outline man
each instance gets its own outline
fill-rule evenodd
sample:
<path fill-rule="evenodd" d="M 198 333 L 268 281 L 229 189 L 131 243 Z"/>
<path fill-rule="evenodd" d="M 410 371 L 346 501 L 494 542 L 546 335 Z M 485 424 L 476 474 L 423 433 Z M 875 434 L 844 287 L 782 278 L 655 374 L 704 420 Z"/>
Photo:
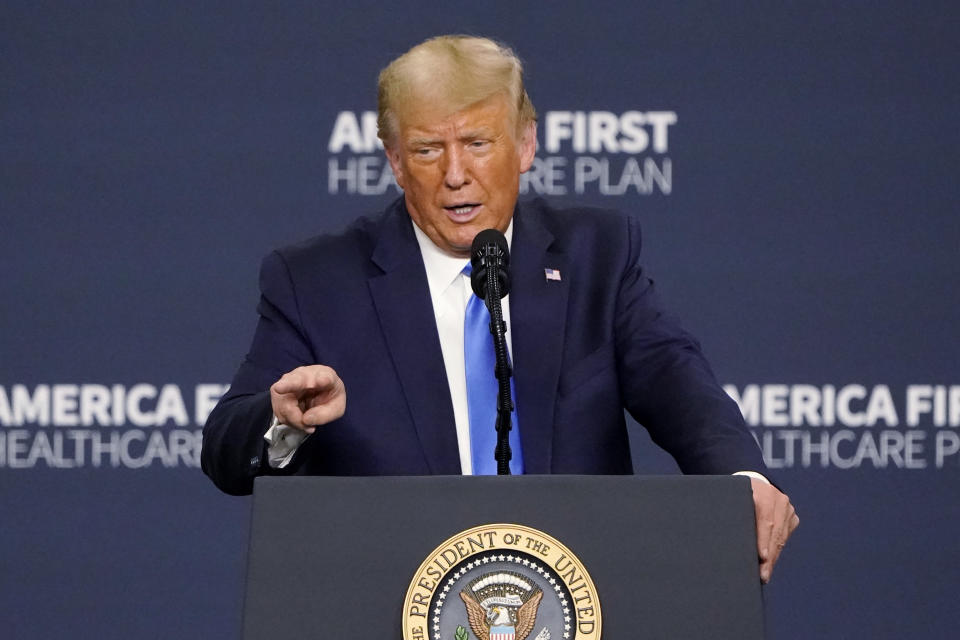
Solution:
<path fill-rule="evenodd" d="M 260 320 L 250 352 L 204 429 L 202 468 L 226 493 L 250 493 L 254 476 L 269 473 L 352 475 L 454 474 L 481 470 L 486 461 L 470 439 L 493 426 L 471 424 L 464 326 L 471 296 L 465 269 L 474 235 L 490 227 L 505 233 L 512 246 L 512 290 L 504 302 L 516 387 L 515 465 L 527 473 L 632 473 L 623 411 L 625 407 L 677 461 L 684 473 L 750 473 L 757 515 L 761 578 L 767 581 L 780 551 L 798 521 L 788 498 L 765 480 L 763 460 L 735 404 L 721 390 L 694 340 L 660 310 L 652 284 L 639 266 L 640 230 L 633 218 L 609 211 L 552 209 L 542 201 L 517 205 L 520 174 L 531 168 L 536 148 L 536 114 L 523 86 L 521 65 L 510 50 L 482 37 L 439 37 L 416 46 L 382 71 L 379 83 L 379 133 L 403 196 L 378 218 L 360 220 L 340 235 L 315 238 L 268 255 L 261 270 Z"/>

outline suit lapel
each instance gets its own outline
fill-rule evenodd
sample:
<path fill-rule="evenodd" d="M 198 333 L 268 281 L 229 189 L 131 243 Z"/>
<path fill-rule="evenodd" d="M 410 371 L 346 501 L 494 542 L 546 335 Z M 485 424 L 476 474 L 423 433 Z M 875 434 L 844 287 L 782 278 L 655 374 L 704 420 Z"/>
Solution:
<path fill-rule="evenodd" d="M 540 212 L 527 205 L 521 214 L 519 206 L 514 219 L 514 235 L 511 253 L 511 290 L 510 299 L 513 345 L 518 418 L 526 472 L 534 474 L 550 473 L 551 469 L 554 412 L 561 365 L 568 295 L 568 281 L 546 280 L 545 269 L 556 269 L 562 277 L 569 277 L 565 254 L 549 250 L 554 238 L 539 219 Z"/>
<path fill-rule="evenodd" d="M 425 270 L 410 220 L 404 211 L 402 199 L 385 221 L 371 258 L 385 273 L 370 278 L 368 284 L 383 334 L 396 370 L 424 454 L 431 474 L 460 474 L 459 454 L 452 406 Z M 423 333 L 423 339 L 411 339 L 417 333 Z"/>

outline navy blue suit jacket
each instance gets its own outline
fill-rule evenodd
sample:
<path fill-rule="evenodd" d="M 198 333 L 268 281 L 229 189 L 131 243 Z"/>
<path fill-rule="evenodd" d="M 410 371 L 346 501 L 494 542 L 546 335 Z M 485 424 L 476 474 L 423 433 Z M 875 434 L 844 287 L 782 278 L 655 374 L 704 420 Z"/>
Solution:
<path fill-rule="evenodd" d="M 734 402 L 720 389 L 696 341 L 661 310 L 652 284 L 639 264 L 641 234 L 637 220 L 616 212 L 585 209 L 556 210 L 541 200 L 519 204 L 514 216 L 510 297 L 517 411 L 526 473 L 621 474 L 633 472 L 623 408 L 647 428 L 655 442 L 673 455 L 684 473 L 718 474 L 765 469 L 760 453 Z M 253 343 L 230 388 L 210 416 L 203 434 L 202 468 L 222 490 L 236 494 L 250 493 L 255 475 L 277 472 L 267 465 L 263 437 L 272 416 L 268 387 L 285 373 L 301 365 L 320 363 L 335 368 L 347 389 L 346 414 L 339 420 L 321 427 L 303 443 L 285 473 L 345 475 L 460 474 L 459 458 L 453 411 L 425 271 L 411 223 L 401 197 L 379 218 L 359 220 L 341 234 L 320 236 L 270 254 L 262 264 L 260 318 Z M 559 270 L 561 281 L 545 279 L 546 268 Z"/>

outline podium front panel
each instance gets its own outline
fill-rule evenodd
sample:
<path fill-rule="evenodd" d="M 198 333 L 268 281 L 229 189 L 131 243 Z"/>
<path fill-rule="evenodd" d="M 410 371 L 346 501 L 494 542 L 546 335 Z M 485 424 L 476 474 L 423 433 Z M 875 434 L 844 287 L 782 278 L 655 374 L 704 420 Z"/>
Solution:
<path fill-rule="evenodd" d="M 592 577 L 602 609 L 602 637 L 609 640 L 763 638 L 763 611 L 756 550 L 753 506 L 748 478 L 728 476 L 519 476 L 495 477 L 436 476 L 432 477 L 267 477 L 256 480 L 244 612 L 244 638 L 353 638 L 401 639 L 404 597 L 418 567 L 447 538 L 478 525 L 506 522 L 530 527 L 554 537 L 575 554 Z"/>

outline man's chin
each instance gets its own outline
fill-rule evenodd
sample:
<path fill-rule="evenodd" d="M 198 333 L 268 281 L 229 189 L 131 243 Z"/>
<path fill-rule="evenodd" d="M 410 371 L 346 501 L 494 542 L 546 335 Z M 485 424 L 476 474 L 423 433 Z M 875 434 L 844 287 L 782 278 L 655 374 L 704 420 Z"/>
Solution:
<path fill-rule="evenodd" d="M 491 228 L 498 228 L 489 219 L 474 219 L 468 223 L 447 225 L 436 228 L 439 237 L 434 239 L 437 246 L 446 253 L 459 257 L 469 257 L 475 236 L 482 231 Z"/>
<path fill-rule="evenodd" d="M 449 245 L 445 251 L 449 254 L 459 258 L 469 258 L 471 254 L 472 242 L 471 238 L 471 242 L 467 244 L 458 243 Z"/>
<path fill-rule="evenodd" d="M 469 257 L 473 241 L 476 235 L 481 231 L 487 228 L 481 224 L 467 224 L 465 225 L 459 225 L 449 233 L 444 235 L 442 248 L 448 253 L 462 257 Z"/>

